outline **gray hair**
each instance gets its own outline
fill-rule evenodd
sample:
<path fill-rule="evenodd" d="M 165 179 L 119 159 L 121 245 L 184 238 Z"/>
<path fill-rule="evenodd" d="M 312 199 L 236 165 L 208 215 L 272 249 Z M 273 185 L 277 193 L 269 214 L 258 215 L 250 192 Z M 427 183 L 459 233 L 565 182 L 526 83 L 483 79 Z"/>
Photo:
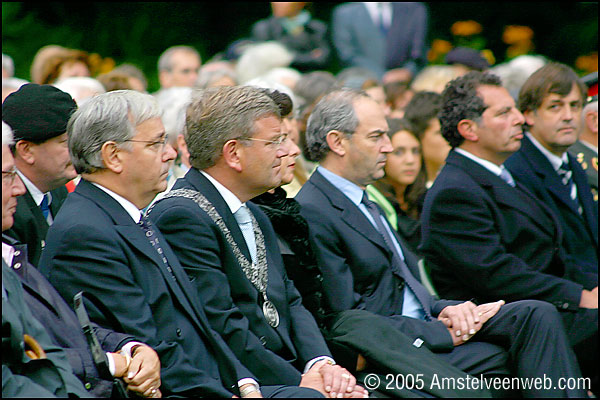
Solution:
<path fill-rule="evenodd" d="M 6 145 L 10 146 L 15 143 L 14 142 L 13 132 L 11 128 L 6 122 L 2 121 L 2 146 Z"/>
<path fill-rule="evenodd" d="M 232 70 L 224 69 L 218 69 L 216 70 L 200 70 L 196 83 L 196 87 L 200 89 L 205 89 L 211 87 L 212 84 L 225 77 L 232 79 L 237 84 L 237 79 L 236 75 Z"/>
<path fill-rule="evenodd" d="M 292 102 L 294 113 L 298 108 L 301 105 L 299 100 L 292 90 L 288 87 L 283 84 L 271 79 L 266 78 L 262 77 L 258 77 L 251 80 L 247 82 L 244 86 L 252 86 L 267 89 L 271 89 L 276 90 L 289 96 Z"/>
<path fill-rule="evenodd" d="M 588 113 L 593 112 L 598 112 L 598 101 L 596 100 L 597 101 L 590 102 L 584 106 L 583 110 L 582 111 L 582 118 L 585 119 L 585 117 Z"/>
<path fill-rule="evenodd" d="M 170 71 L 173 67 L 173 63 L 172 59 L 174 54 L 180 51 L 195 54 L 200 61 L 201 59 L 200 55 L 197 50 L 190 46 L 180 45 L 176 46 L 173 46 L 164 51 L 159 58 L 158 63 L 158 71 Z"/>
<path fill-rule="evenodd" d="M 8 74 L 8 77 L 13 77 L 14 75 L 14 63 L 12 58 L 6 54 L 2 53 L 2 66 L 3 70 L 6 70 Z"/>
<path fill-rule="evenodd" d="M 185 126 L 185 112 L 187 107 L 191 101 L 193 89 L 189 87 L 174 87 L 162 90 L 160 96 L 155 96 L 162 111 L 162 119 L 166 133 L 170 141 L 174 141 L 179 134 L 183 133 Z"/>
<path fill-rule="evenodd" d="M 184 132 L 185 139 L 190 155 L 190 162 L 193 167 L 201 170 L 213 166 L 221 156 L 224 144 L 229 140 L 241 138 L 249 138 L 254 134 L 255 122 L 261 118 L 270 115 L 280 117 L 279 107 L 259 88 L 247 86 L 236 86 L 234 87 L 218 87 L 195 91 L 192 96 L 192 101 L 186 112 L 186 128 Z"/>
<path fill-rule="evenodd" d="M 77 104 L 79 106 L 83 105 L 88 99 L 96 95 L 101 94 L 106 92 L 106 89 L 96 78 L 76 76 L 78 77 L 71 77 L 65 78 L 53 84 L 57 88 L 69 94 Z"/>
<path fill-rule="evenodd" d="M 244 84 L 250 80 L 266 73 L 273 68 L 289 66 L 293 60 L 294 56 L 283 44 L 275 41 L 267 41 L 254 44 L 245 49 L 236 64 L 235 68 L 239 83 Z"/>
<path fill-rule="evenodd" d="M 3 78 L 2 81 L 2 89 L 13 89 L 17 90 L 23 85 L 29 83 L 29 81 L 23 79 L 12 77 L 10 78 Z"/>
<path fill-rule="evenodd" d="M 308 156 L 311 161 L 320 161 L 327 155 L 330 150 L 326 139 L 329 132 L 333 130 L 339 131 L 349 135 L 354 133 L 359 123 L 354 107 L 354 102 L 362 97 L 370 98 L 365 92 L 347 88 L 334 91 L 324 96 L 317 104 L 311 114 L 307 122 L 306 137 Z"/>
<path fill-rule="evenodd" d="M 73 164 L 78 173 L 92 173 L 99 169 L 105 168 L 101 154 L 101 149 L 105 142 L 112 141 L 119 143 L 123 143 L 135 136 L 136 127 L 147 120 L 161 117 L 160 109 L 155 98 L 150 95 L 131 90 L 117 90 L 98 95 L 90 99 L 77 109 L 71 117 L 67 126 L 68 142 Z"/>

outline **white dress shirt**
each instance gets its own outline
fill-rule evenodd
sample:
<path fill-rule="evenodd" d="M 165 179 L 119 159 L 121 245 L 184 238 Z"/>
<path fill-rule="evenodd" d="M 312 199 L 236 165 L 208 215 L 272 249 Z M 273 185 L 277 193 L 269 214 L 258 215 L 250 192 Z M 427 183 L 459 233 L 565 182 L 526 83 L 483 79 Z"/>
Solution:
<path fill-rule="evenodd" d="M 204 171 L 200 171 L 215 187 L 230 209 L 234 215 L 242 205 L 244 205 L 236 195 L 210 175 Z M 336 362 L 334 360 L 327 356 L 319 356 L 307 362 L 304 370 L 305 374 L 316 362 L 326 359 L 334 363 Z"/>
<path fill-rule="evenodd" d="M 22 172 L 17 169 L 17 173 L 23 182 L 28 191 L 39 208 L 43 200 L 45 194 L 48 198 L 48 205 L 49 207 L 52 201 L 52 196 L 50 192 L 44 193 L 39 190 Z M 46 219 L 50 226 L 53 222 L 52 213 L 50 211 Z"/>

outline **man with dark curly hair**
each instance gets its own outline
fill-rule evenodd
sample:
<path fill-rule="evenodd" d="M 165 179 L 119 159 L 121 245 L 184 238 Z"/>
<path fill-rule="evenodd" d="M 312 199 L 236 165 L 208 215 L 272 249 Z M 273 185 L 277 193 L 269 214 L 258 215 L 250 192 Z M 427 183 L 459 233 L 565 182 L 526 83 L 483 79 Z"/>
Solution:
<path fill-rule="evenodd" d="M 426 197 L 422 217 L 422 240 L 420 248 L 432 273 L 433 282 L 440 296 L 486 302 L 503 299 L 509 302 L 527 299 L 543 300 L 552 304 L 559 310 L 572 345 L 577 347 L 585 343 L 589 353 L 597 357 L 596 343 L 598 322 L 597 276 L 583 275 L 563 248 L 561 227 L 557 214 L 529 190 L 514 179 L 504 166 L 504 162 L 521 147 L 525 119 L 497 76 L 476 72 L 472 72 L 449 83 L 443 93 L 443 103 L 440 115 L 442 134 L 453 148 L 448 157 L 446 163 Z"/>

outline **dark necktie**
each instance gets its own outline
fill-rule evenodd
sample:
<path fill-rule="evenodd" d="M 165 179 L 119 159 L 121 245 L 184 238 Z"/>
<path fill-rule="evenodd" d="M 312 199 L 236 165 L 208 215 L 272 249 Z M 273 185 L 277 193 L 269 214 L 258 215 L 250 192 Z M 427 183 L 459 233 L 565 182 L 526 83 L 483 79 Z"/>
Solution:
<path fill-rule="evenodd" d="M 581 215 L 582 209 L 577 200 L 577 189 L 573 181 L 572 176 L 572 171 L 570 168 L 568 163 L 563 162 L 557 172 L 563 184 L 566 187 L 570 197 L 578 206 L 578 211 Z"/>
<path fill-rule="evenodd" d="M 503 167 L 505 166 L 501 166 L 501 172 L 499 176 L 502 179 L 508 184 L 512 187 L 515 187 L 516 185 L 514 180 L 512 176 L 506 168 Z"/>
<path fill-rule="evenodd" d="M 415 296 L 416 299 L 419 303 L 421 310 L 420 310 L 426 317 L 431 317 L 429 313 L 425 308 L 423 302 L 419 297 L 416 279 L 412 277 L 411 273 L 403 259 L 398 252 L 395 243 L 395 239 L 391 237 L 382 220 L 382 215 L 376 204 L 369 200 L 367 196 L 366 190 L 361 201 L 364 204 L 376 223 L 377 229 L 381 235 L 388 249 L 392 251 L 394 261 L 398 267 L 400 276 L 402 276 L 406 284 Z"/>
<path fill-rule="evenodd" d="M 45 219 L 47 220 L 50 213 L 50 211 L 48 199 L 48 194 L 44 194 L 43 200 L 42 201 L 40 205 L 40 208 Z"/>
<path fill-rule="evenodd" d="M 166 268 L 171 275 L 174 280 L 177 280 L 170 265 L 169 264 L 167 259 L 161 246 L 158 238 L 153 229 L 150 221 L 143 215 L 138 223 L 138 224 L 144 231 L 147 238 L 150 243 L 157 252 L 159 256 L 162 260 Z"/>
<path fill-rule="evenodd" d="M 388 29 L 385 23 L 384 14 L 384 8 L 383 4 L 379 3 L 378 4 L 378 17 L 379 15 L 378 22 L 379 28 L 382 33 L 384 37 L 387 37 Z"/>

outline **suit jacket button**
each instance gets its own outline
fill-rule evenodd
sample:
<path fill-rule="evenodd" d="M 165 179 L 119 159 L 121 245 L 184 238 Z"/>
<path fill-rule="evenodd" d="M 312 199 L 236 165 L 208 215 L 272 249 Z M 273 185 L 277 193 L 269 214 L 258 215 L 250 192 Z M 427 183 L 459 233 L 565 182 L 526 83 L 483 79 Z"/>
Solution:
<path fill-rule="evenodd" d="M 19 262 L 18 262 L 14 264 L 13 267 L 15 270 L 20 268 L 21 267 L 21 263 Z"/>
<path fill-rule="evenodd" d="M 263 336 L 262 335 L 259 339 L 261 344 L 264 346 L 266 346 L 267 342 L 266 338 Z"/>
<path fill-rule="evenodd" d="M 562 306 L 563 309 L 567 309 L 569 306 L 569 304 L 567 303 L 563 303 Z"/>
<path fill-rule="evenodd" d="M 182 334 L 181 329 L 177 328 L 176 333 L 178 337 L 181 337 Z"/>
<path fill-rule="evenodd" d="M 86 390 L 88 390 L 89 391 L 92 387 L 91 383 L 87 382 L 86 382 L 84 386 Z"/>
<path fill-rule="evenodd" d="M 14 253 L 14 255 L 15 257 L 20 255 L 22 253 L 18 250 L 17 249 Z"/>

